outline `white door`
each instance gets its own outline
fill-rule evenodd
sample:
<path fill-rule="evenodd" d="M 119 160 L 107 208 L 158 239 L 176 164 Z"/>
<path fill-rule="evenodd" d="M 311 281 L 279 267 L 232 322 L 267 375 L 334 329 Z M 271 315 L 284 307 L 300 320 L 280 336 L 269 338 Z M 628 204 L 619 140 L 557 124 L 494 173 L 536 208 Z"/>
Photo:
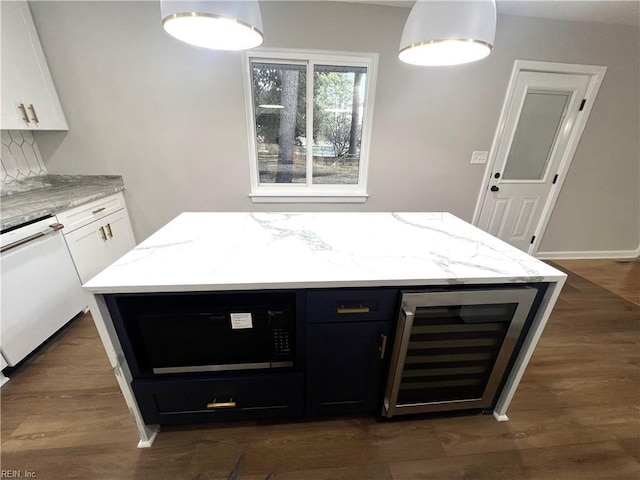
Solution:
<path fill-rule="evenodd" d="M 576 126 L 591 77 L 587 75 L 526 72 L 520 71 L 506 116 L 502 135 L 499 141 L 490 179 L 486 189 L 478 223 L 480 228 L 522 250 L 531 252 L 536 233 L 540 230 L 542 217 L 551 199 L 550 193 L 556 181 L 559 168 L 567 151 L 572 132 Z"/>

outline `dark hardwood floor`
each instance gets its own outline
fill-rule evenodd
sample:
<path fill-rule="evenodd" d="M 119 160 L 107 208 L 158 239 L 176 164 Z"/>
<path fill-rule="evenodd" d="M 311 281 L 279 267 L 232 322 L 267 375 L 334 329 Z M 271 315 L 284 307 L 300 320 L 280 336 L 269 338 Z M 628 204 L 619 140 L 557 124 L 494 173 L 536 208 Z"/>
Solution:
<path fill-rule="evenodd" d="M 564 260 L 555 262 L 558 266 L 590 280 L 595 283 L 613 292 L 631 302 L 640 305 L 640 258 L 633 259 Z"/>
<path fill-rule="evenodd" d="M 12 375 L 10 382 L 1 389 L 1 470 L 35 472 L 38 479 L 179 479 L 208 480 L 227 479 L 236 465 L 239 480 L 311 479 L 315 480 L 352 479 L 393 480 L 444 479 L 640 479 L 640 306 L 622 297 L 637 294 L 632 284 L 640 279 L 640 264 L 612 263 L 599 273 L 610 280 L 598 279 L 598 268 L 580 272 L 593 278 L 593 282 L 571 273 L 509 411 L 509 422 L 497 422 L 490 416 L 442 417 L 380 422 L 368 417 L 343 417 L 285 423 L 248 423 L 164 428 L 151 449 L 136 449 L 137 435 L 89 314 L 81 316 Z M 625 274 L 629 280 L 620 287 L 619 276 Z"/>

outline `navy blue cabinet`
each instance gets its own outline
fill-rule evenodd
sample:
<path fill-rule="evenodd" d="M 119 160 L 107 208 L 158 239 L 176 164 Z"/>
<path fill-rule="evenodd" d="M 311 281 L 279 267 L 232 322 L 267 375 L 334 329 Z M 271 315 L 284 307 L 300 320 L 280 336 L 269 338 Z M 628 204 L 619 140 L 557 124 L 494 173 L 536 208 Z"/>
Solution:
<path fill-rule="evenodd" d="M 132 387 L 145 422 L 149 424 L 172 424 L 232 420 L 266 419 L 310 415 L 372 412 L 379 411 L 384 380 L 391 351 L 399 291 L 394 288 L 350 288 L 283 291 L 208 292 L 177 294 L 142 294 L 108 295 L 106 301 L 133 377 Z M 279 361 L 272 353 L 284 348 L 291 351 L 285 361 Z M 290 320 L 285 328 L 276 321 L 285 312 Z M 169 366 L 155 367 L 153 353 Z"/>
<path fill-rule="evenodd" d="M 392 322 L 372 321 L 374 322 L 354 322 L 313 324 L 307 325 L 306 407 L 309 414 L 373 412 L 378 409 L 382 395 L 382 382 L 391 344 L 389 339 L 392 329 Z"/>
<path fill-rule="evenodd" d="M 372 412 L 379 408 L 382 395 L 383 379 L 385 375 L 391 346 L 391 336 L 398 295 L 397 289 L 337 289 L 310 291 L 307 295 L 306 322 L 306 410 L 309 415 Z"/>
<path fill-rule="evenodd" d="M 213 421 L 242 420 L 300 416 L 303 412 L 303 374 L 294 372 L 275 374 L 261 374 L 253 372 L 248 374 L 227 376 L 219 375 L 206 378 L 175 378 L 163 380 L 153 379 L 133 379 L 132 386 L 145 421 L 149 424 L 171 424 L 194 423 Z"/>
<path fill-rule="evenodd" d="M 375 288 L 371 289 L 338 289 L 310 291 L 307 296 L 306 323 L 319 323 L 336 322 L 340 323 L 351 322 L 390 321 L 395 317 L 398 298 L 398 290 L 393 288 Z"/>

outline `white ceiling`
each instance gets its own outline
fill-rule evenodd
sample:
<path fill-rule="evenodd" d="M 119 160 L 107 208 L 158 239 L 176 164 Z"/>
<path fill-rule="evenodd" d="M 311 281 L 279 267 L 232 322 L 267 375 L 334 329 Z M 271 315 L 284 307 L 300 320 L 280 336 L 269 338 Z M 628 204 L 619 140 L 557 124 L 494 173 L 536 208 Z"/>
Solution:
<path fill-rule="evenodd" d="M 640 1 L 597 0 L 569 1 L 561 1 L 539 0 L 535 1 L 513 0 L 498 0 L 496 3 L 499 14 L 537 17 L 564 20 L 595 22 L 628 25 L 640 27 Z"/>
<path fill-rule="evenodd" d="M 536 17 L 563 20 L 598 22 L 635 26 L 640 28 L 640 0 L 629 0 L 625 1 L 619 0 L 496 0 L 498 14 Z M 415 1 L 398 0 L 394 1 L 376 0 L 333 0 L 337 1 L 346 1 L 356 3 L 368 3 L 408 8 L 412 7 Z"/>

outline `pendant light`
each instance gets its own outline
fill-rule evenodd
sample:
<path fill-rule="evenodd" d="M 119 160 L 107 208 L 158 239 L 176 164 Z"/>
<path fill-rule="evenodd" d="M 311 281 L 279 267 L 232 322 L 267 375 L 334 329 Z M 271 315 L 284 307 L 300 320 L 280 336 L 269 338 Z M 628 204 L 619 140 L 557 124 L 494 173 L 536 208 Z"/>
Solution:
<path fill-rule="evenodd" d="M 174 37 L 192 45 L 219 50 L 242 50 L 257 47 L 263 43 L 262 20 L 258 1 L 250 0 L 217 1 L 199 0 L 161 0 L 160 4 L 161 8 L 162 22 L 165 30 Z"/>
<path fill-rule="evenodd" d="M 418 0 L 413 7 L 406 22 L 402 35 L 399 52 L 399 59 L 405 63 L 428 66 L 456 65 L 480 60 L 490 54 L 495 37 L 496 21 L 496 7 L 495 0 L 475 0 L 469 1 L 447 0 L 436 1 L 430 0 Z"/>

